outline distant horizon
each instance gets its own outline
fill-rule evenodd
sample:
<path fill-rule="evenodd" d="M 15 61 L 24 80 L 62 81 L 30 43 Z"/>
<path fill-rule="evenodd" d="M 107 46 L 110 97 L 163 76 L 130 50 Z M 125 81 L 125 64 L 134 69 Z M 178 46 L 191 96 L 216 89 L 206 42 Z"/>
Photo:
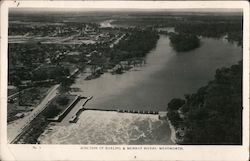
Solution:
<path fill-rule="evenodd" d="M 44 12 L 54 12 L 52 13 L 58 12 L 56 13 L 65 12 L 110 12 L 166 12 L 193 13 L 219 13 L 224 14 L 222 13 L 228 14 L 232 13 L 233 14 L 237 14 L 243 13 L 243 10 L 240 8 L 180 8 L 172 9 L 174 8 L 166 9 L 157 9 L 151 8 L 153 9 L 144 8 L 146 9 L 138 8 L 139 9 L 131 8 L 133 9 L 129 8 L 10 8 L 9 11 L 11 13 L 26 13 L 33 12 L 31 13 L 37 12 L 35 13 Z"/>

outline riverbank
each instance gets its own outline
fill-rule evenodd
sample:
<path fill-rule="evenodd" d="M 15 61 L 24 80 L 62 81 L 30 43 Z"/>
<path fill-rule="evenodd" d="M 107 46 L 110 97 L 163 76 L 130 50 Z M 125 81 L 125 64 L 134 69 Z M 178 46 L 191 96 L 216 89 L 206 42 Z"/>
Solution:
<path fill-rule="evenodd" d="M 176 130 L 174 126 L 172 124 L 168 118 L 167 116 L 166 119 L 169 125 L 171 133 L 171 137 L 170 135 L 171 140 L 174 144 L 178 144 L 177 143 Z"/>

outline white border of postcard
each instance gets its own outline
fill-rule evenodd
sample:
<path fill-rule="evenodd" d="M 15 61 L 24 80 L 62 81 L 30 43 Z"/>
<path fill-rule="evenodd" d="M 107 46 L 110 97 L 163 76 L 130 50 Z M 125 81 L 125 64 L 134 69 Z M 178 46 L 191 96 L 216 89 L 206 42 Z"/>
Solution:
<path fill-rule="evenodd" d="M 245 1 L 17 1 L 11 1 L 5 0 L 1 5 L 1 72 L 1 83 L 0 87 L 1 99 L 1 151 L 0 151 L 2 160 L 83 160 L 248 160 L 249 148 L 249 96 L 249 16 L 249 4 Z M 163 146 L 153 145 L 135 145 L 131 146 L 127 145 L 118 145 L 114 146 L 110 145 L 17 145 L 7 144 L 7 66 L 8 22 L 8 8 L 22 8 L 90 8 L 94 9 L 101 8 L 107 8 L 162 9 L 175 9 L 210 8 L 223 8 L 227 9 L 234 8 L 242 8 L 244 13 L 243 60 L 243 141 L 243 145 L 239 146 L 197 146 L 167 145 Z M 128 150 L 127 147 L 142 147 L 144 150 Z M 159 146 L 165 149 L 166 150 L 159 150 Z M 106 148 L 110 148 L 110 150 L 106 150 Z M 151 150 L 155 148 L 158 150 Z"/>

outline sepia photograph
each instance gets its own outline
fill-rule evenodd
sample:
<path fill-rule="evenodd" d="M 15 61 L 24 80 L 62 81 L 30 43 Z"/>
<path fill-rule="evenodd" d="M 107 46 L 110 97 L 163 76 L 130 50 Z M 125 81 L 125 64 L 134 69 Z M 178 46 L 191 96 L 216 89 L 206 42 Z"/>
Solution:
<path fill-rule="evenodd" d="M 241 144 L 242 136 L 242 41 L 243 31 L 241 10 L 175 10 L 134 10 L 124 9 L 86 10 L 34 9 L 10 9 L 9 13 L 8 44 L 8 136 L 10 143 L 44 144 L 176 144 Z"/>
<path fill-rule="evenodd" d="M 112 7 L 80 8 L 55 7 L 8 7 L 7 70 L 7 97 L 6 102 L 7 144 L 62 145 L 145 145 L 167 146 L 204 145 L 226 145 L 243 146 L 243 134 L 244 120 L 243 90 L 244 56 L 244 11 L 242 7 L 212 8 L 193 7 L 185 8 L 179 7 L 172 8 Z"/>

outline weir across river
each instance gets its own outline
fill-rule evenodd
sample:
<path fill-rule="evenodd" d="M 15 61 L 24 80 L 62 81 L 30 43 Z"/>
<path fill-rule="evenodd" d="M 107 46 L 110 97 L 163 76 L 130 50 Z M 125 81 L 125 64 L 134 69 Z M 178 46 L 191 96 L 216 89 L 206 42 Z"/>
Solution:
<path fill-rule="evenodd" d="M 163 114 L 165 116 L 166 111 L 150 110 L 136 110 L 136 108 L 134 109 L 128 109 L 110 108 L 105 109 L 95 108 L 86 108 L 86 106 L 87 102 L 91 100 L 93 97 L 94 96 L 87 97 L 83 97 L 78 95 L 77 97 L 67 109 L 55 118 L 49 118 L 48 120 L 52 122 L 65 122 L 62 124 L 65 124 L 67 122 L 72 123 L 76 123 L 79 118 L 80 114 L 85 111 L 95 111 L 112 112 L 123 113 L 140 114 L 144 114 L 159 115 L 159 118 L 162 118 Z M 82 98 L 83 99 L 85 100 L 83 102 L 79 102 Z M 70 114 L 69 114 L 72 109 L 73 110 L 72 112 L 74 113 Z M 82 103 L 81 105 L 77 104 L 78 102 L 81 103 Z M 75 110 L 74 109 L 74 108 L 79 108 Z"/>
<path fill-rule="evenodd" d="M 112 112 L 125 113 L 142 114 L 148 114 L 159 115 L 160 118 L 160 113 L 164 112 L 163 111 L 151 110 L 142 110 L 126 109 L 116 109 L 118 108 L 112 109 L 107 109 L 91 108 L 85 108 L 86 103 L 90 100 L 92 99 L 92 95 L 91 97 L 87 97 L 86 101 L 84 103 L 80 109 L 73 115 L 69 121 L 70 123 L 74 123 L 78 120 L 81 113 L 85 111 L 95 111 Z"/>
<path fill-rule="evenodd" d="M 83 108 L 84 112 L 86 110 L 103 111 L 110 111 L 114 112 L 127 113 L 131 113 L 146 114 L 158 114 L 159 112 L 160 111 L 146 110 L 132 110 L 126 109 L 128 110 L 124 109 L 97 109 L 87 108 Z"/>

